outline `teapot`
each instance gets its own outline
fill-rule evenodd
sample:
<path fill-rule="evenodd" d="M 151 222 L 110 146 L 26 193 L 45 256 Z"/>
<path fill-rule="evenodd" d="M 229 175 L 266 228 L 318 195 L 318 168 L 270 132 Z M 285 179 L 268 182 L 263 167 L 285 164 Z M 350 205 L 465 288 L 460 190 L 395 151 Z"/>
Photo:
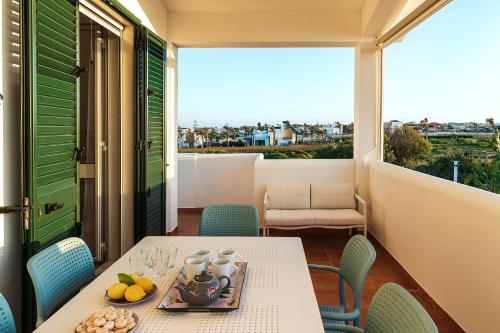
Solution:
<path fill-rule="evenodd" d="M 222 279 L 226 279 L 226 286 L 230 286 L 230 279 L 226 276 L 221 276 L 217 279 L 214 275 L 204 270 L 200 275 L 196 275 L 187 285 L 181 282 L 174 287 L 178 290 L 183 301 L 196 306 L 203 306 L 208 305 L 218 299 L 224 289 L 221 284 Z"/>

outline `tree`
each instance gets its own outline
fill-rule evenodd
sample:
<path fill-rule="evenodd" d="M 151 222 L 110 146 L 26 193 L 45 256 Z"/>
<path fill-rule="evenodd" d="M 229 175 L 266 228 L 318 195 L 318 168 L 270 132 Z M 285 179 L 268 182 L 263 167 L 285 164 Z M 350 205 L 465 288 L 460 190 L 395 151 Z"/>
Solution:
<path fill-rule="evenodd" d="M 479 126 L 480 124 L 476 122 L 472 122 L 471 124 L 473 125 L 475 129 L 475 133 L 478 134 L 479 128 Z"/>
<path fill-rule="evenodd" d="M 231 127 L 226 123 L 223 127 L 222 134 L 224 134 L 227 142 L 227 147 L 229 147 L 229 137 L 231 134 Z"/>
<path fill-rule="evenodd" d="M 500 193 L 500 152 L 491 161 L 483 162 L 478 159 L 474 161 L 473 171 L 465 177 L 464 184 L 474 186 L 484 190 L 489 191 L 496 193 Z"/>
<path fill-rule="evenodd" d="M 492 129 L 494 133 L 496 128 L 494 118 L 491 117 L 486 119 L 486 123 L 489 124 L 492 128 Z"/>
<path fill-rule="evenodd" d="M 340 136 L 340 140 L 338 141 L 342 142 L 343 129 L 343 125 L 339 122 L 337 120 L 336 125 L 335 127 L 339 129 Z"/>
<path fill-rule="evenodd" d="M 429 123 L 429 121 L 427 117 L 420 121 L 420 124 L 422 128 L 423 128 L 426 135 L 426 139 L 428 140 Z"/>
<path fill-rule="evenodd" d="M 424 139 L 416 130 L 408 126 L 404 126 L 401 128 L 396 128 L 386 141 L 391 152 L 394 156 L 394 163 L 403 166 L 407 166 L 422 157 L 430 153 L 432 145 L 429 141 Z"/>
<path fill-rule="evenodd" d="M 257 125 L 258 130 L 262 130 L 262 127 L 261 122 L 258 122 Z"/>
<path fill-rule="evenodd" d="M 281 123 L 283 123 L 284 129 L 288 129 L 291 128 L 291 125 L 289 120 L 285 120 Z"/>

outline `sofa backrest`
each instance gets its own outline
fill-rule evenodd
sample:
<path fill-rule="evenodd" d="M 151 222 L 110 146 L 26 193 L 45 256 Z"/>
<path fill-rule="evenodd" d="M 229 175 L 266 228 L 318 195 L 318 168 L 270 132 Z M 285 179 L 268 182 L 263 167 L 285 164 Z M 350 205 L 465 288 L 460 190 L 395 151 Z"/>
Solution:
<path fill-rule="evenodd" d="M 356 205 L 354 195 L 354 187 L 353 183 L 313 183 L 311 186 L 311 208 L 316 209 L 355 209 Z"/>
<path fill-rule="evenodd" d="M 310 183 L 272 183 L 267 185 L 267 191 L 269 200 L 268 209 L 307 209 L 311 208 L 310 203 Z"/>

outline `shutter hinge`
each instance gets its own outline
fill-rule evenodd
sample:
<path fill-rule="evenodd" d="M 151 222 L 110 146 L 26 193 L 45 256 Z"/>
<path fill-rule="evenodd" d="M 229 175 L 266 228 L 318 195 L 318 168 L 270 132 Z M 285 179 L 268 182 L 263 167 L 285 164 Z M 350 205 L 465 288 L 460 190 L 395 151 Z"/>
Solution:
<path fill-rule="evenodd" d="M 31 207 L 29 203 L 29 198 L 27 197 L 26 196 L 23 200 L 23 226 L 24 230 L 28 230 L 29 229 L 29 225 L 30 213 Z"/>
<path fill-rule="evenodd" d="M 85 72 L 88 70 L 87 67 L 81 67 L 77 65 L 78 66 L 75 66 L 72 72 L 72 75 L 74 75 L 78 78 Z"/>
<path fill-rule="evenodd" d="M 145 141 L 144 140 L 140 140 L 136 145 L 136 150 L 143 150 L 145 149 L 147 145 Z"/>

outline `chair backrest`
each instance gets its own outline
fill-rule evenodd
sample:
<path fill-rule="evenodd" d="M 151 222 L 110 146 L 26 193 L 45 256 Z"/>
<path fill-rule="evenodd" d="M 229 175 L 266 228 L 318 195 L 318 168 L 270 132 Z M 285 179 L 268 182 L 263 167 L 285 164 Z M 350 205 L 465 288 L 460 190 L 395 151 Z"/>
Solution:
<path fill-rule="evenodd" d="M 58 242 L 43 250 L 29 259 L 27 264 L 27 268 L 32 280 L 35 290 L 37 306 L 37 325 L 43 322 L 70 298 L 76 294 L 80 289 L 95 278 L 95 272 L 94 265 L 91 253 L 88 247 L 82 239 L 74 237 Z"/>
<path fill-rule="evenodd" d="M 409 333 L 438 333 L 438 329 L 429 315 L 417 300 L 406 290 L 397 284 L 393 283 L 387 283 L 378 290 L 373 298 L 368 310 L 365 325 L 365 333 L 398 333 L 402 332 Z"/>
<path fill-rule="evenodd" d="M 241 205 L 225 204 L 223 205 L 208 205 L 203 211 L 199 231 L 200 236 L 259 236 L 259 224 L 258 213 L 256 207 L 251 205 Z"/>
<path fill-rule="evenodd" d="M 15 333 L 16 331 L 14 320 L 11 310 L 4 296 L 0 293 L 0 332 L 5 333 Z"/>
<path fill-rule="evenodd" d="M 361 235 L 354 235 L 348 242 L 343 251 L 339 267 L 340 273 L 339 286 L 340 300 L 341 304 L 344 308 L 346 307 L 344 281 L 348 283 L 354 294 L 354 309 L 360 310 L 361 306 L 361 302 L 364 285 L 367 275 L 373 264 L 376 258 L 376 252 L 374 248 L 367 238 Z M 356 322 L 357 326 L 359 326 L 359 322 Z"/>

